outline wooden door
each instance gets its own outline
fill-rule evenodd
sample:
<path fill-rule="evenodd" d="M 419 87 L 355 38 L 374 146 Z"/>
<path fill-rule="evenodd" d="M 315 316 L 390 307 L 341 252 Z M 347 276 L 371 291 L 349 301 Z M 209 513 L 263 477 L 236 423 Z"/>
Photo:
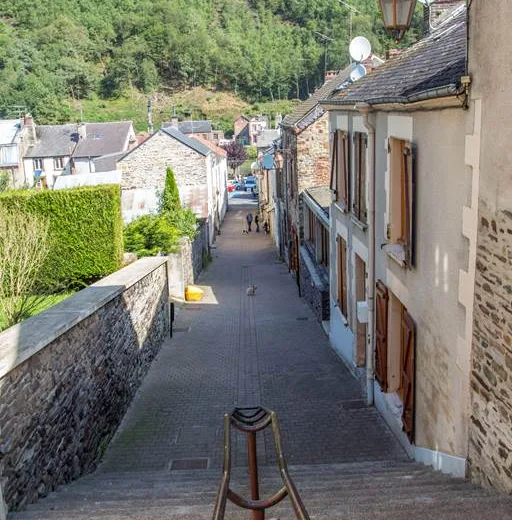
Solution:
<path fill-rule="evenodd" d="M 401 384 L 400 393 L 403 404 L 402 422 L 404 431 L 412 443 L 414 440 L 414 426 L 415 404 L 415 323 L 404 307 L 402 314 L 401 329 Z"/>
<path fill-rule="evenodd" d="M 356 345 L 356 362 L 357 366 L 365 366 L 366 360 L 367 324 L 361 323 L 357 319 L 357 307 L 354 314 L 357 320 L 356 327 L 357 334 Z M 366 271 L 365 262 L 357 255 L 355 255 L 356 283 L 356 307 L 358 302 L 366 300 Z"/>
<path fill-rule="evenodd" d="M 387 368 L 388 346 L 388 303 L 389 299 L 388 290 L 382 281 L 378 280 L 376 284 L 376 344 L 375 367 L 375 376 L 383 392 L 387 392 L 388 386 Z"/>

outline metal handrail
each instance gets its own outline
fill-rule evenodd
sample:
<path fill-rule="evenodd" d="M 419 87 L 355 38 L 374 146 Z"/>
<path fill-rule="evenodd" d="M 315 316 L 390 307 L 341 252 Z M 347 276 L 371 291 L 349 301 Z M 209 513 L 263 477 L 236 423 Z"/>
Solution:
<path fill-rule="evenodd" d="M 239 507 L 253 511 L 253 520 L 265 520 L 265 510 L 276 505 L 288 495 L 290 499 L 296 516 L 300 520 L 310 520 L 309 516 L 288 471 L 282 448 L 281 437 L 277 416 L 274 412 L 261 407 L 247 407 L 245 408 L 235 408 L 231 414 L 224 414 L 224 455 L 222 476 L 216 500 L 213 516 L 213 520 L 224 520 L 225 511 L 228 499 Z M 259 488 L 256 443 L 256 433 L 271 425 L 279 469 L 284 486 L 268 499 L 259 499 Z M 247 499 L 232 490 L 229 485 L 231 476 L 231 426 L 247 434 L 248 458 L 248 464 L 251 493 L 251 499 Z"/>

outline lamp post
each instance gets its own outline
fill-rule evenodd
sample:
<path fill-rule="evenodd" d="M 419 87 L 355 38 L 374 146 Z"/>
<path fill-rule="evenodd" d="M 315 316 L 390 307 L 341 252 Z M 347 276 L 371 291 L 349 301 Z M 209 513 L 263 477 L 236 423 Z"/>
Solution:
<path fill-rule="evenodd" d="M 379 2 L 385 26 L 388 32 L 393 39 L 397 41 L 403 38 L 404 34 L 410 26 L 414 10 L 416 4 L 416 0 L 379 0 Z"/>

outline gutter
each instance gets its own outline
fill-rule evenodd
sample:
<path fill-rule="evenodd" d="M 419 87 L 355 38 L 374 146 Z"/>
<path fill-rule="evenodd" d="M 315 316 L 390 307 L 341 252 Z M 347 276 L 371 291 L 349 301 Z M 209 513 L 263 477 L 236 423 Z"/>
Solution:
<path fill-rule="evenodd" d="M 343 106 L 348 105 L 352 105 L 359 103 L 363 105 L 367 104 L 372 106 L 384 104 L 405 104 L 457 95 L 464 93 L 464 88 L 455 84 L 451 84 L 446 86 L 429 89 L 407 96 L 385 96 L 377 98 L 370 98 L 363 101 L 355 101 L 352 99 L 329 99 L 320 101 L 322 104 L 335 105 L 339 105 Z"/>
<path fill-rule="evenodd" d="M 369 239 L 368 250 L 368 290 L 367 294 L 368 312 L 368 334 L 366 346 L 366 373 L 367 395 L 367 405 L 374 405 L 374 368 L 373 363 L 374 359 L 375 329 L 375 147 L 375 127 L 369 121 L 369 113 L 372 107 L 368 104 L 360 104 L 355 107 L 363 115 L 363 123 L 368 132 L 368 185 L 369 197 L 368 220 L 368 235 Z"/>

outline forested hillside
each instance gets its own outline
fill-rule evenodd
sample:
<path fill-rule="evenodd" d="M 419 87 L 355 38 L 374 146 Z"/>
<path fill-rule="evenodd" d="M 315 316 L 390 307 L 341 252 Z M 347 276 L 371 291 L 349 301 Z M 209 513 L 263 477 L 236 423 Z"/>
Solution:
<path fill-rule="evenodd" d="M 304 97 L 322 82 L 324 66 L 324 43 L 318 32 L 335 39 L 328 44 L 327 69 L 340 68 L 348 62 L 349 10 L 338 0 L 17 0 L 0 0 L 0 110 L 4 115 L 16 104 L 30 109 L 40 122 L 66 121 L 73 117 L 72 100 L 103 98 L 107 100 L 122 97 L 132 88 L 144 93 L 163 92 L 171 93 L 185 87 L 202 86 L 211 89 L 233 91 L 249 102 Z M 349 0 L 360 12 L 353 16 L 353 34 L 363 34 L 371 40 L 375 52 L 383 52 L 390 43 L 383 31 L 377 0 Z M 416 36 L 412 30 L 409 40 Z"/>

